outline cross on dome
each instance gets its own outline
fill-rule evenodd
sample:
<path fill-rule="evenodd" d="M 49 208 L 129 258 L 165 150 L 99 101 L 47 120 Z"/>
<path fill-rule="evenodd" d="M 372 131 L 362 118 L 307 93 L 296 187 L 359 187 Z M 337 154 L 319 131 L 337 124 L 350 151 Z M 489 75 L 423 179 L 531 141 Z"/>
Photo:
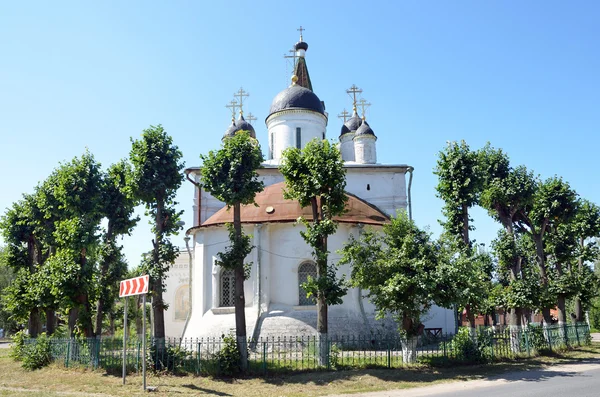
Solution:
<path fill-rule="evenodd" d="M 233 94 L 233 96 L 239 99 L 239 104 L 240 116 L 243 116 L 243 102 L 244 98 L 250 96 L 248 95 L 250 94 L 243 90 L 242 86 L 238 91 Z"/>
<path fill-rule="evenodd" d="M 357 95 L 355 94 L 360 94 L 364 91 L 363 90 L 359 88 L 354 84 L 351 87 L 345 91 L 348 93 L 353 100 L 353 112 L 356 113 L 357 111 Z"/>
<path fill-rule="evenodd" d="M 365 120 L 366 120 L 366 109 L 370 107 L 371 105 L 371 103 L 369 103 L 363 98 L 361 98 L 357 105 L 361 107 L 362 115 L 362 119 Z"/>
<path fill-rule="evenodd" d="M 253 115 L 250 111 L 246 117 L 247 120 L 251 125 L 253 121 L 257 120 L 257 118 L 253 116 Z"/>
<path fill-rule="evenodd" d="M 229 108 L 232 113 L 232 122 L 235 121 L 235 117 L 237 112 L 237 108 L 239 107 L 238 102 L 235 100 L 233 100 L 229 102 L 230 103 L 224 106 L 227 108 Z"/>
<path fill-rule="evenodd" d="M 350 115 L 345 108 L 341 113 L 337 115 L 338 118 L 343 119 L 344 124 L 350 116 Z"/>

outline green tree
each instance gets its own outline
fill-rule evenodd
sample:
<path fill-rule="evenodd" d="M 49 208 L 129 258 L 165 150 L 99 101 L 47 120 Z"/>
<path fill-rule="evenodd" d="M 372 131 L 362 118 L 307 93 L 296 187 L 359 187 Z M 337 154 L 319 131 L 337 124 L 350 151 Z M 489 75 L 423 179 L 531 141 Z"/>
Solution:
<path fill-rule="evenodd" d="M 341 263 L 352 264 L 350 283 L 367 291 L 367 295 L 376 307 L 378 318 L 383 318 L 387 313 L 391 314 L 401 327 L 404 336 L 403 357 L 407 362 L 415 361 L 414 350 L 421 325 L 420 317 L 427 312 L 433 303 L 446 307 L 452 304 L 453 294 L 447 292 L 447 279 L 439 280 L 439 249 L 427 233 L 421 230 L 410 220 L 404 212 L 399 211 L 396 217 L 392 218 L 391 223 L 384 225 L 382 232 L 371 229 L 366 230 L 358 239 L 353 238 L 343 247 Z"/>
<path fill-rule="evenodd" d="M 479 196 L 481 191 L 483 178 L 481 174 L 482 168 L 479 163 L 480 159 L 477 152 L 471 150 L 464 140 L 460 142 L 449 142 L 445 150 L 440 152 L 434 173 L 438 176 L 439 181 L 436 187 L 438 197 L 444 201 L 443 213 L 446 219 L 440 222 L 446 234 L 456 239 L 456 243 L 446 244 L 446 248 L 452 248 L 451 256 L 458 255 L 453 262 L 457 266 L 462 264 L 461 269 L 468 272 L 456 273 L 456 275 L 468 276 L 462 292 L 456 295 L 461 300 L 456 302 L 465 308 L 470 327 L 475 329 L 475 312 L 479 303 L 486 299 L 485 293 L 487 289 L 484 284 L 485 278 L 480 277 L 481 269 L 477 269 L 473 266 L 482 263 L 474 259 L 478 256 L 471 252 L 472 244 L 468 233 L 475 228 L 470 223 L 469 209 L 478 203 Z"/>
<path fill-rule="evenodd" d="M 22 200 L 16 202 L 9 208 L 0 221 L 0 229 L 7 244 L 5 254 L 5 261 L 16 273 L 15 285 L 9 289 L 4 297 L 4 305 L 11 310 L 13 319 L 23 321 L 27 317 L 29 335 L 36 337 L 41 330 L 41 312 L 39 302 L 31 292 L 30 287 L 33 276 L 43 261 L 42 254 L 43 245 L 40 236 L 43 215 L 38 207 L 35 195 L 24 195 Z"/>
<path fill-rule="evenodd" d="M 318 307 L 317 330 L 321 336 L 326 336 L 328 329 L 328 306 L 340 304 L 347 290 L 342 280 L 336 278 L 336 265 L 328 265 L 328 252 L 327 244 L 328 236 L 333 235 L 337 229 L 337 222 L 333 221 L 333 217 L 343 214 L 347 200 L 344 189 L 346 185 L 345 171 L 340 153 L 336 146 L 325 140 L 312 139 L 302 150 L 295 148 L 288 148 L 283 153 L 283 161 L 279 169 L 287 182 L 283 197 L 298 201 L 301 207 L 312 207 L 312 220 L 299 218 L 307 229 L 299 233 L 312 249 L 317 266 L 317 279 L 310 278 L 302 286 L 309 296 L 316 297 Z"/>
<path fill-rule="evenodd" d="M 175 195 L 183 180 L 182 170 L 184 166 L 181 152 L 161 125 L 157 125 L 144 130 L 142 136 L 139 140 L 132 140 L 132 148 L 130 152 L 130 160 L 133 165 L 132 181 L 134 189 L 134 197 L 144 203 L 146 207 L 146 214 L 152 217 L 151 223 L 154 236 L 152 254 L 148 257 L 144 266 L 150 277 L 152 296 L 154 320 L 154 337 L 162 340 L 165 336 L 164 312 L 165 306 L 163 295 L 165 284 L 165 276 L 169 268 L 174 262 L 177 255 L 177 250 L 168 237 L 182 229 L 178 224 L 182 212 L 175 210 Z"/>
<path fill-rule="evenodd" d="M 531 207 L 536 187 L 536 181 L 532 174 L 524 167 L 511 168 L 508 157 L 501 150 L 492 148 L 489 144 L 478 152 L 479 161 L 482 168 L 483 186 L 480 201 L 481 206 L 487 210 L 489 214 L 503 226 L 505 232 L 501 239 L 502 253 L 508 273 L 508 284 L 518 283 L 522 276 L 522 258 L 516 249 L 518 237 L 516 227 L 517 220 L 524 208 Z M 517 305 L 511 305 L 509 320 L 512 326 L 521 326 L 522 308 Z M 520 299 L 509 299 L 515 302 L 520 302 Z M 513 291 L 510 287 L 507 291 Z"/>
<path fill-rule="evenodd" d="M 95 331 L 96 335 L 101 335 L 105 309 L 111 309 L 118 295 L 118 283 L 125 273 L 127 268 L 121 249 L 116 240 L 118 236 L 130 233 L 140 219 L 132 216 L 137 203 L 133 196 L 131 185 L 131 169 L 128 163 L 123 160 L 109 167 L 103 178 L 103 207 L 102 211 L 107 223 L 100 248 L 100 264 L 98 284 L 100 288 L 96 308 L 96 320 Z"/>
<path fill-rule="evenodd" d="M 538 264 L 540 271 L 541 280 L 543 288 L 549 288 L 549 280 L 546 261 L 547 257 L 547 234 L 553 232 L 557 233 L 560 225 L 569 223 L 575 214 L 577 201 L 577 194 L 570 187 L 568 183 L 557 177 L 550 178 L 542 182 L 530 178 L 534 181 L 534 192 L 530 206 L 525 206 L 520 210 L 516 219 L 519 230 L 530 234 L 535 244 Z M 555 285 L 565 278 L 565 270 L 561 261 L 554 261 L 556 273 L 555 284 L 552 289 L 555 293 L 557 301 L 543 305 L 542 310 L 546 324 L 551 324 L 550 307 L 557 302 L 559 322 L 562 323 L 566 322 L 565 303 L 568 292 L 561 286 Z M 566 259 L 563 254 L 562 260 Z"/>
<path fill-rule="evenodd" d="M 55 248 L 47 260 L 45 266 L 49 276 L 45 281 L 59 305 L 69 311 L 69 328 L 72 336 L 77 322 L 86 338 L 94 336 L 93 317 L 97 289 L 96 280 L 96 260 L 99 223 L 103 217 L 102 206 L 102 173 L 100 165 L 94 158 L 92 154 L 86 151 L 80 158 L 74 158 L 71 162 L 62 164 L 43 182 L 38 203 L 46 218 L 55 220 L 52 238 Z"/>
<path fill-rule="evenodd" d="M 241 225 L 241 205 L 253 205 L 256 194 L 264 189 L 264 184 L 259 180 L 256 170 L 260 168 L 263 157 L 257 141 L 251 137 L 246 131 L 238 133 L 234 136 L 224 140 L 221 149 L 217 151 L 210 151 L 207 156 L 200 155 L 203 162 L 201 170 L 201 178 L 204 189 L 229 207 L 233 207 L 233 225 L 228 225 L 229 235 L 231 245 L 225 252 L 219 253 L 217 264 L 224 268 L 233 270 L 235 279 L 235 306 L 236 336 L 242 372 L 247 369 L 247 360 L 245 306 L 244 281 L 249 273 L 245 271 L 244 260 L 253 248 L 250 242 L 250 236 L 244 234 Z"/>
<path fill-rule="evenodd" d="M 5 334 L 16 332 L 18 325 L 16 321 L 11 318 L 11 312 L 5 307 L 4 298 L 7 294 L 7 289 L 14 281 L 16 277 L 13 269 L 8 265 L 7 250 L 5 246 L 0 246 L 0 298 L 0 322 L 0 328 L 4 330 Z"/>

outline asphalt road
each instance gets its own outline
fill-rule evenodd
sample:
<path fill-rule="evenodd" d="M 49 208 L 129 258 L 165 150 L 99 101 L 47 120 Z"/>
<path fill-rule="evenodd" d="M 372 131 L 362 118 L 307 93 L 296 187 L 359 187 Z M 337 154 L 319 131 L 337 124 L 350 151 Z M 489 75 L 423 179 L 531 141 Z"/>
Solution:
<path fill-rule="evenodd" d="M 412 389 L 396 390 L 358 394 L 352 394 L 353 397 L 475 397 L 483 396 L 488 397 L 542 397 L 557 396 L 596 397 L 600 396 L 600 359 L 593 359 L 571 364 L 554 366 L 535 370 L 514 372 L 494 376 L 483 380 L 479 380 L 441 384 Z"/>

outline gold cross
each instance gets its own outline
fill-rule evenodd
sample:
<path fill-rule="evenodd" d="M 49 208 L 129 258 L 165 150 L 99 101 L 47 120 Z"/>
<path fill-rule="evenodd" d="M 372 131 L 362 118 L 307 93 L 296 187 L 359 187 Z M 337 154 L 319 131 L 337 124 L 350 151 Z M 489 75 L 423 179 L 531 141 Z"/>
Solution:
<path fill-rule="evenodd" d="M 302 43 L 303 39 L 303 34 L 302 32 L 306 29 L 301 28 L 303 27 L 301 25 L 299 29 L 296 30 L 300 32 L 300 40 Z"/>
<path fill-rule="evenodd" d="M 362 112 L 362 119 L 365 120 L 366 120 L 366 108 L 370 107 L 372 103 L 368 103 L 364 98 L 361 98 L 358 104 L 359 107 L 360 105 Z"/>
<path fill-rule="evenodd" d="M 355 85 L 353 84 L 350 88 L 345 91 L 350 95 L 353 100 L 353 110 L 355 113 L 357 109 L 356 105 L 357 105 L 356 93 L 361 94 L 363 91 Z"/>
<path fill-rule="evenodd" d="M 297 56 L 297 53 L 295 49 L 292 49 L 287 52 L 292 53 L 292 55 L 288 55 L 284 54 L 283 57 L 287 59 L 289 58 L 293 58 L 293 64 L 295 68 Z"/>
<path fill-rule="evenodd" d="M 245 92 L 242 87 L 240 90 L 233 94 L 235 96 L 233 97 L 239 98 L 239 102 L 240 116 L 243 116 L 243 98 L 249 96 L 249 93 Z"/>
<path fill-rule="evenodd" d="M 225 107 L 230 109 L 232 113 L 232 121 L 235 121 L 235 117 L 238 105 L 237 101 L 233 100 L 226 106 Z"/>
<path fill-rule="evenodd" d="M 248 113 L 248 116 L 247 114 L 246 118 L 251 125 L 253 121 L 257 120 L 258 119 L 251 114 L 253 113 Z"/>
<path fill-rule="evenodd" d="M 337 115 L 337 117 L 343 119 L 344 123 L 346 122 L 350 115 L 346 110 L 345 108 L 341 113 Z"/>

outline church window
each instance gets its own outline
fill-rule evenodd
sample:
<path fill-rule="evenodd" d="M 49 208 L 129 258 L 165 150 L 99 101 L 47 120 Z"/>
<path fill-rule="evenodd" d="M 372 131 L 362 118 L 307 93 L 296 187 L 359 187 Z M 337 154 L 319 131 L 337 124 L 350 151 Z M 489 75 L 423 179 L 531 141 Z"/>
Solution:
<path fill-rule="evenodd" d="M 298 127 L 296 129 L 296 148 L 301 149 L 301 129 L 302 128 Z"/>
<path fill-rule="evenodd" d="M 367 190 L 370 191 L 370 184 L 367 184 Z"/>
<path fill-rule="evenodd" d="M 229 307 L 234 306 L 235 288 L 235 282 L 234 271 L 231 269 L 223 269 L 220 276 L 221 280 L 221 298 L 220 307 Z"/>
<path fill-rule="evenodd" d="M 322 139 L 325 140 L 325 133 L 323 130 L 322 135 Z"/>
<path fill-rule="evenodd" d="M 269 159 L 273 159 L 274 143 L 274 134 L 272 131 L 270 134 L 269 155 Z"/>
<path fill-rule="evenodd" d="M 298 270 L 299 292 L 299 305 L 304 306 L 315 305 L 316 301 L 314 297 L 311 296 L 310 298 L 306 296 L 306 291 L 300 285 L 308 281 L 308 276 L 314 279 L 318 278 L 317 277 L 317 272 L 316 265 L 311 262 L 306 262 L 301 264 Z"/>

